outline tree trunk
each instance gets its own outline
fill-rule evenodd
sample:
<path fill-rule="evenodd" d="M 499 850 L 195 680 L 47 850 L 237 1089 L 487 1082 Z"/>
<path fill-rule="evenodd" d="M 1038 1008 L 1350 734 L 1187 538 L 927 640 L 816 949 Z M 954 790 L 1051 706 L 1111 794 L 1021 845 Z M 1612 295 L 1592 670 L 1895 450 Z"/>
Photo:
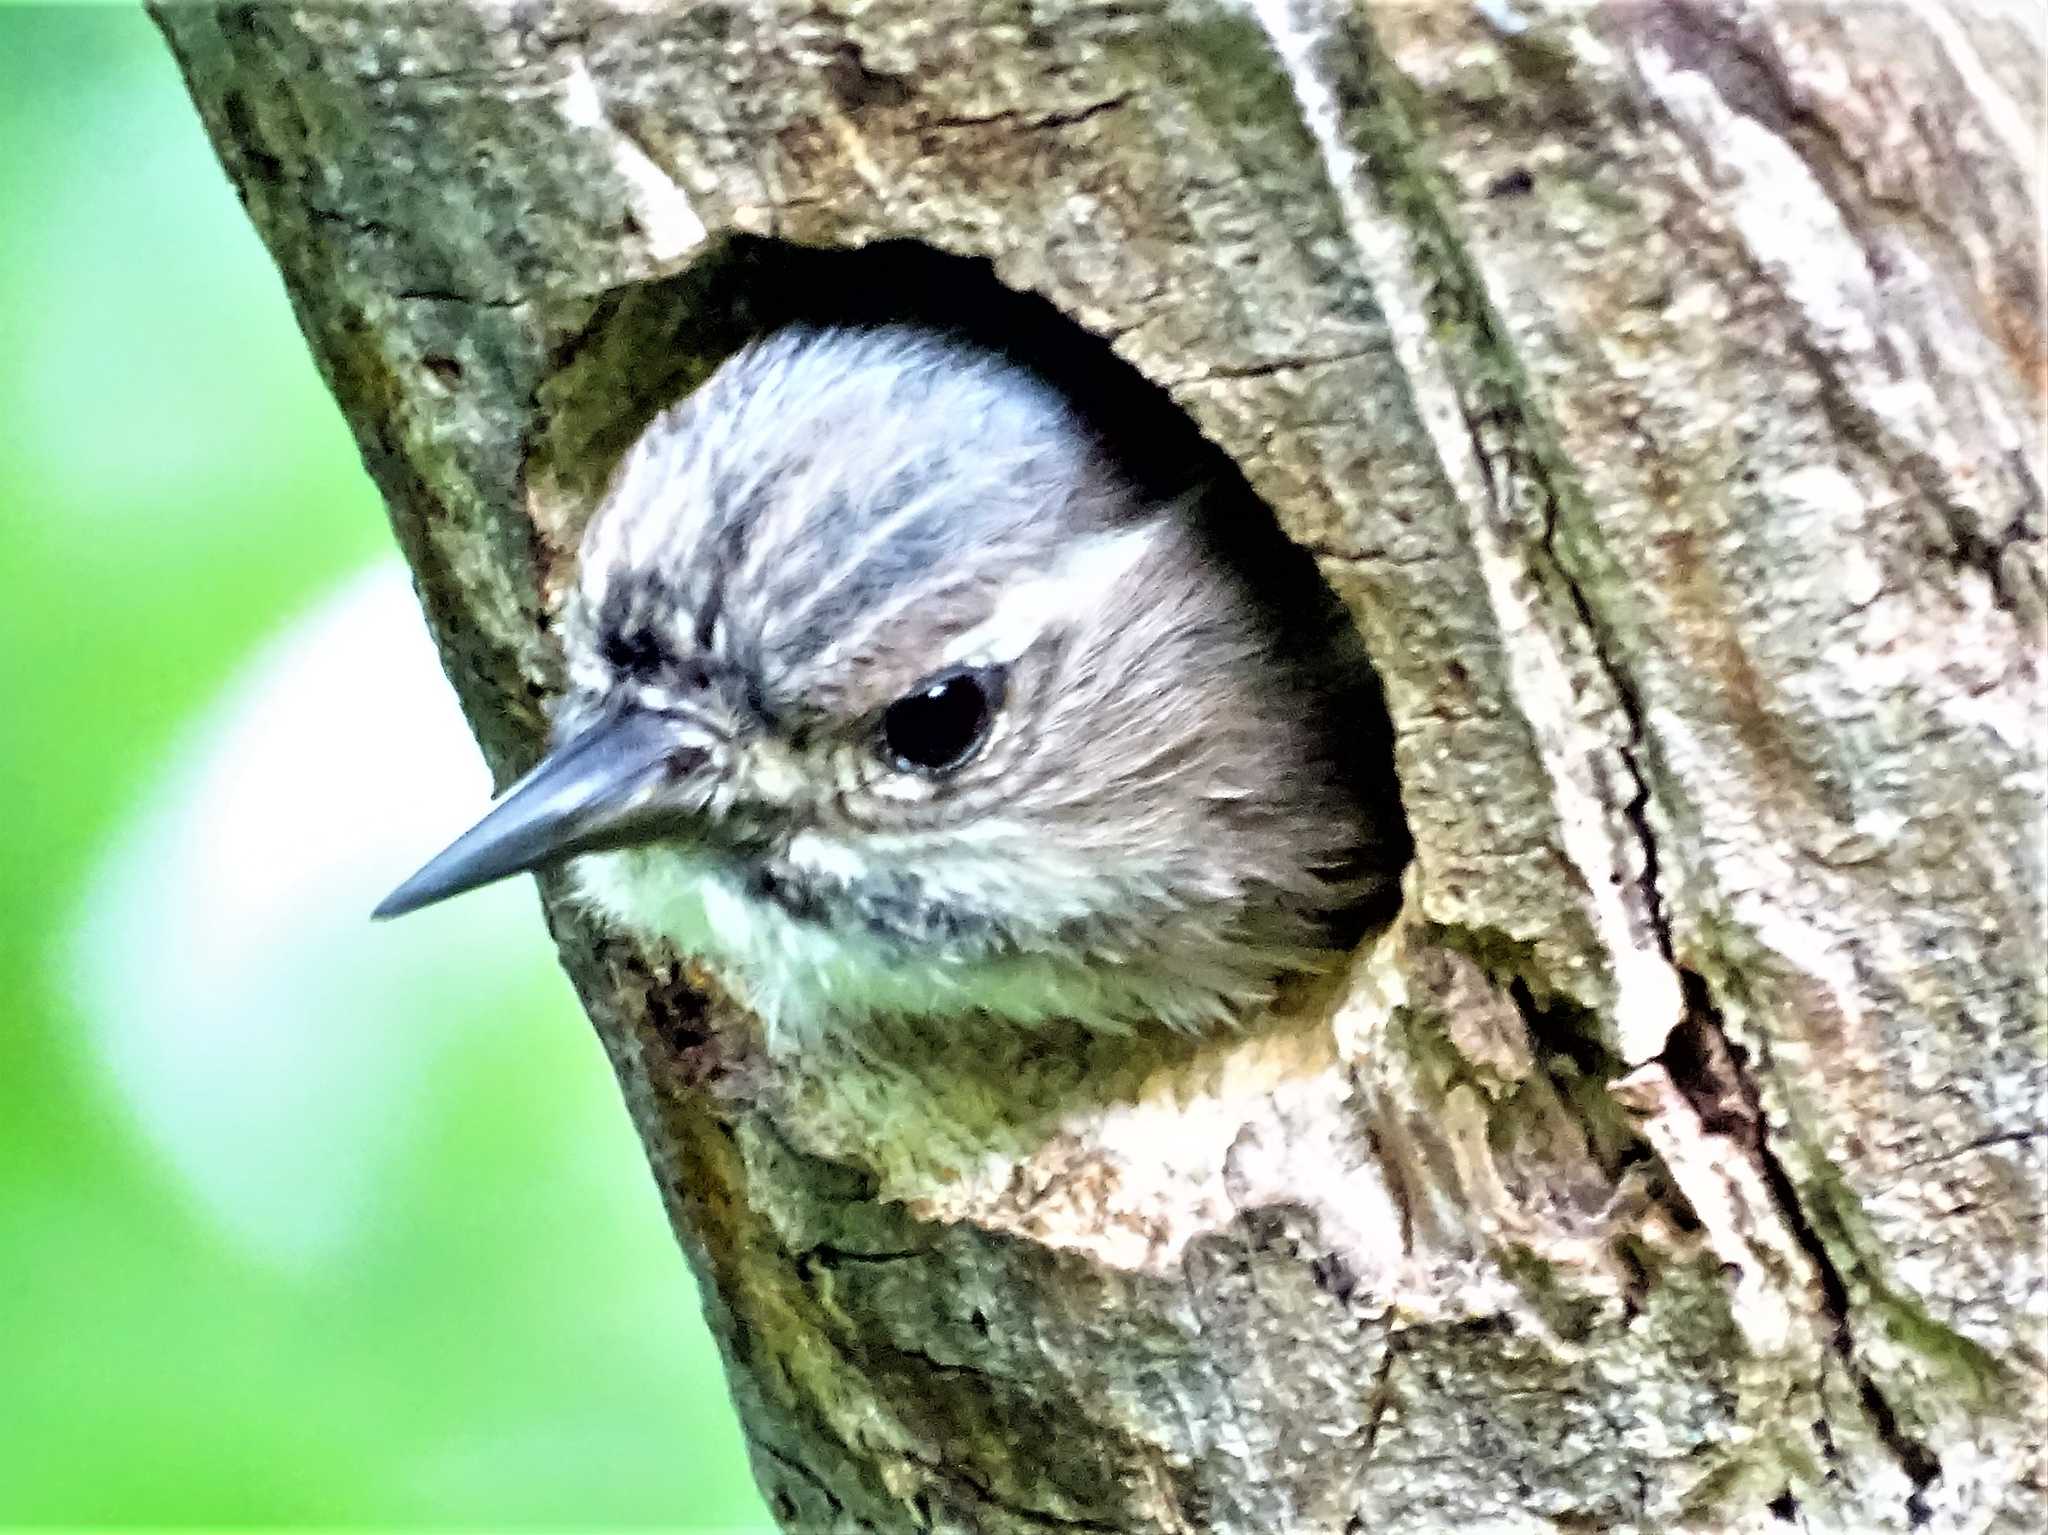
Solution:
<path fill-rule="evenodd" d="M 604 470 L 642 422 L 749 331 L 832 293 L 882 309 L 932 283 L 1034 294 L 1171 400 L 1230 457 L 1353 610 L 1385 688 L 1415 853 L 1400 919 L 1358 955 L 1341 992 L 1222 1038 L 1020 1050 L 996 1072 L 948 1061 L 893 1085 L 892 1122 L 849 1131 L 750 1049 L 751 1027 L 686 964 L 597 932 L 550 887 L 554 934 L 617 1071 L 724 1351 L 757 1473 L 779 1518 L 798 1531 L 2024 1530 L 2043 1522 L 2043 780 L 2036 687 L 2043 614 L 2042 20 L 2028 0 L 1668 0 L 1664 3 L 980 0 L 677 6 L 452 0 L 432 6 L 165 6 L 157 16 L 385 497 L 457 689 L 501 776 L 534 759 L 561 670 L 548 623 Z"/>

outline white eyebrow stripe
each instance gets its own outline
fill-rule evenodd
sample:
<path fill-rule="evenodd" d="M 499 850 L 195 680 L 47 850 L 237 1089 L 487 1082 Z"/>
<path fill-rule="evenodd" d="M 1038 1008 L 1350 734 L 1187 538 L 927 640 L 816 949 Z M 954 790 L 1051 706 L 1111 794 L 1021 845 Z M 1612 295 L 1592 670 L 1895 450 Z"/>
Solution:
<path fill-rule="evenodd" d="M 942 655 L 942 664 L 1011 663 L 1057 622 L 1114 599 L 1117 587 L 1155 546 L 1162 524 L 1157 519 L 1129 529 L 1091 536 L 1068 547 L 1048 570 L 1006 591 L 991 616 L 950 643 Z"/>

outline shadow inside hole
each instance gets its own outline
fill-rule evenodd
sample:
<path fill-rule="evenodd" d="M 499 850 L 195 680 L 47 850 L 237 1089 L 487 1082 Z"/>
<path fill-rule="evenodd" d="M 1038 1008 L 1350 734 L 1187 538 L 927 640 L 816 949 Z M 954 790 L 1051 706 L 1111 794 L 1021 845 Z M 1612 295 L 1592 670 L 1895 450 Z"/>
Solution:
<path fill-rule="evenodd" d="M 1392 733 L 1377 677 L 1355 627 L 1306 550 L 1290 541 L 1230 458 L 1207 439 L 1170 396 L 1046 300 L 1005 288 L 986 261 L 949 256 L 913 242 L 882 243 L 853 251 L 812 249 L 751 237 L 734 237 L 685 274 L 609 294 L 561 349 L 540 395 L 542 425 L 529 453 L 526 484 L 538 525 L 565 568 L 550 572 L 550 586 L 564 589 L 584 521 L 598 503 L 612 468 L 654 415 L 693 388 L 745 342 L 790 324 L 869 326 L 905 322 L 948 333 L 1027 367 L 1058 389 L 1126 476 L 1151 502 L 1181 501 L 1215 556 L 1241 571 L 1283 644 L 1332 678 L 1327 748 L 1361 802 L 1380 808 L 1381 842 L 1370 856 L 1380 874 L 1396 876 L 1412 852 L 1393 764 Z M 1128 1043 L 1073 1038 L 1051 1053 L 1042 1037 L 1003 1065 L 1024 1081 L 1051 1055 L 1094 1061 L 1085 1082 L 1066 1082 L 1060 1090 L 1090 1097 L 1110 1083 L 1137 1081 Z M 1356 911 L 1350 942 L 1390 921 L 1399 902 L 1398 878 L 1386 877 Z M 992 1057 L 978 1046 L 960 1063 L 963 1077 L 986 1079 Z M 937 1074 L 928 1039 L 919 1069 L 928 1087 Z M 1168 1056 L 1186 1052 L 1184 1042 L 1156 1046 Z"/>
<path fill-rule="evenodd" d="M 744 342 L 790 324 L 870 326 L 906 322 L 944 331 L 1002 354 L 1047 378 L 1116 453 L 1125 473 L 1153 498 L 1167 499 L 1200 487 L 1233 488 L 1257 505 L 1227 457 L 1209 443 L 1167 395 L 1045 299 L 1004 287 L 987 261 L 947 255 L 912 241 L 884 242 L 856 250 L 819 249 L 736 235 L 681 275 L 609 294 L 556 355 L 553 375 L 540 394 L 547 425 L 536 449 L 563 478 L 602 478 L 656 412 L 692 388 Z"/>

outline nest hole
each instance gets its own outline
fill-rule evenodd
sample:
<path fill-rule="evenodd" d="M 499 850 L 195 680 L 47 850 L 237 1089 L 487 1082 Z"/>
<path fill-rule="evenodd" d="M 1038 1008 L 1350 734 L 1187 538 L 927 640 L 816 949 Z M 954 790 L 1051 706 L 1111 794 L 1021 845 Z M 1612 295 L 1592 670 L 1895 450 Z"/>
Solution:
<path fill-rule="evenodd" d="M 599 502 L 610 471 L 655 414 L 698 385 L 741 345 L 790 324 L 869 326 L 908 322 L 1003 354 L 1055 386 L 1147 499 L 1185 502 L 1212 552 L 1242 573 L 1286 643 L 1344 649 L 1344 675 L 1356 685 L 1339 701 L 1345 760 L 1366 778 L 1360 789 L 1385 810 L 1393 860 L 1404 866 L 1412 851 L 1394 763 L 1392 730 L 1378 676 L 1361 638 L 1309 551 L 1291 541 L 1234 461 L 1204 434 L 1171 395 L 1047 299 L 1006 287 L 986 260 L 948 255 L 913 241 L 884 242 L 857 249 L 821 249 L 735 235 L 683 274 L 607 294 L 581 322 L 569 325 L 540 396 L 542 424 L 525 463 L 529 502 L 544 538 L 543 558 L 563 566 L 544 573 L 544 589 L 564 590 L 584 521 Z M 1362 931 L 1385 925 L 1398 903 L 1390 884 L 1387 901 L 1360 914 Z"/>

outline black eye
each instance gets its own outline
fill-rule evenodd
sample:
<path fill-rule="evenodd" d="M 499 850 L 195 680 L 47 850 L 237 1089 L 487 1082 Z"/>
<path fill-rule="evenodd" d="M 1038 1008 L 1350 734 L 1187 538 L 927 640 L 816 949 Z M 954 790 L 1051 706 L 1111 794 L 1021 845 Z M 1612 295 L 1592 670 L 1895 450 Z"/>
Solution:
<path fill-rule="evenodd" d="M 984 741 L 1003 695 L 1004 675 L 1000 668 L 960 669 L 939 673 L 886 708 L 881 722 L 881 747 L 886 758 L 899 769 L 931 775 L 943 774 L 962 765 Z"/>
<path fill-rule="evenodd" d="M 659 671 L 669 657 L 660 639 L 648 629 L 636 628 L 629 630 L 614 628 L 605 632 L 600 643 L 600 652 L 604 661 L 616 671 L 638 676 L 647 676 Z"/>

